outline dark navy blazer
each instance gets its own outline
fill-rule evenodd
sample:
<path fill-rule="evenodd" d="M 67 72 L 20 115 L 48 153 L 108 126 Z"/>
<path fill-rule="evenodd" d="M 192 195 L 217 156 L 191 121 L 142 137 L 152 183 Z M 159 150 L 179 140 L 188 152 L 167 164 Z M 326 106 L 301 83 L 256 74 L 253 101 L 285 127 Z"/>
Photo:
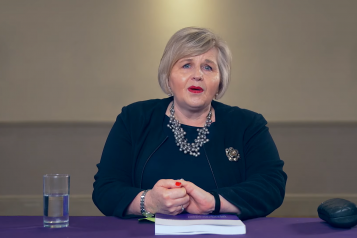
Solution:
<path fill-rule="evenodd" d="M 282 169 L 284 163 L 279 157 L 278 151 L 266 125 L 267 123 L 263 116 L 254 112 L 236 107 L 229 106 L 213 100 L 212 105 L 215 110 L 215 136 L 203 146 L 217 187 L 214 191 L 217 192 L 241 211 L 239 217 L 243 220 L 268 215 L 282 204 L 285 194 L 285 188 L 287 177 Z M 126 218 L 133 217 L 125 215 L 126 209 L 132 201 L 142 189 L 143 172 L 147 162 L 153 154 L 167 138 L 167 134 L 163 133 L 162 125 L 165 118 L 165 113 L 169 104 L 174 99 L 170 98 L 157 99 L 133 103 L 123 108 L 112 128 L 107 139 L 98 168 L 98 172 L 95 176 L 94 189 L 92 197 L 95 204 L 104 215 L 115 216 Z M 232 146 L 239 151 L 241 158 L 237 161 L 229 161 L 224 150 Z"/>

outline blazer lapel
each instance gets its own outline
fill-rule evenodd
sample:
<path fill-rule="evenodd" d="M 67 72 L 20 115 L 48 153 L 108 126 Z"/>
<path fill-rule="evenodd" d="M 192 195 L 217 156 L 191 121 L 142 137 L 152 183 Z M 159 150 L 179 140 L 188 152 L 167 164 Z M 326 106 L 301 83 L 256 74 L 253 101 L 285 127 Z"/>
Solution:
<path fill-rule="evenodd" d="M 228 112 L 224 109 L 229 109 L 214 101 L 211 103 L 215 110 L 215 129 L 211 137 L 209 142 L 205 144 L 205 148 L 209 162 L 218 186 L 219 187 L 232 186 L 230 185 L 236 184 L 242 181 L 241 176 L 237 176 L 237 173 L 241 173 L 244 168 L 244 164 L 241 158 L 237 161 L 229 161 L 225 151 L 226 148 L 232 147 L 240 151 L 239 140 L 237 135 L 234 131 L 237 126 L 231 123 L 240 123 L 229 117 Z"/>
<path fill-rule="evenodd" d="M 135 164 L 133 165 L 134 171 L 134 181 L 135 187 L 141 188 L 141 182 L 144 169 L 147 162 L 151 156 L 156 150 L 166 139 L 167 135 L 163 134 L 163 122 L 165 117 L 165 113 L 168 106 L 172 99 L 173 98 L 167 98 L 162 100 L 162 102 L 158 106 L 153 109 L 152 114 L 148 116 L 149 120 L 145 125 L 151 125 L 147 128 L 140 128 L 146 133 L 143 133 L 142 137 L 135 149 Z"/>

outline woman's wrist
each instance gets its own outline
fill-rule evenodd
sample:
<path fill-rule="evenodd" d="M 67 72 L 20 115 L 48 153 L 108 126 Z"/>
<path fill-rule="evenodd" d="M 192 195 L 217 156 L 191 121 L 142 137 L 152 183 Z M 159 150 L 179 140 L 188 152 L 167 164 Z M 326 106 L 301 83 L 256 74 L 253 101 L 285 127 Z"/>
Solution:
<path fill-rule="evenodd" d="M 212 192 L 208 192 L 213 196 L 214 205 L 213 203 L 213 209 L 210 213 L 215 215 L 220 213 L 221 207 L 221 203 L 220 196 L 217 192 L 213 191 L 210 191 Z"/>
<path fill-rule="evenodd" d="M 234 213 L 238 215 L 241 213 L 238 207 L 235 206 L 229 202 L 223 197 L 220 194 L 219 197 L 220 195 L 221 205 L 221 213 Z"/>
<path fill-rule="evenodd" d="M 208 202 L 208 208 L 207 208 L 205 212 L 204 210 L 204 214 L 208 214 L 212 213 L 213 210 L 214 212 L 215 206 L 215 200 L 213 195 L 209 192 L 207 193 L 209 194 L 208 197 L 209 197 Z"/>
<path fill-rule="evenodd" d="M 153 204 L 152 195 L 151 197 L 152 193 L 152 190 L 149 190 L 146 195 L 145 198 L 144 204 L 145 210 L 153 214 L 157 213 L 156 212 L 155 207 Z"/>

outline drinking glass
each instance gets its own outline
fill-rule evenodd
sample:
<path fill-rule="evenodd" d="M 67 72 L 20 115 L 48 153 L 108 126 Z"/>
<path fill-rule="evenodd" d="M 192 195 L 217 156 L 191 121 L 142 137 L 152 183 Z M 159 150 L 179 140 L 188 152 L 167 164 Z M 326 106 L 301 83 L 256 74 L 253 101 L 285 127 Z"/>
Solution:
<path fill-rule="evenodd" d="M 70 176 L 67 174 L 45 174 L 43 177 L 43 195 L 44 215 L 43 217 L 44 227 L 57 228 L 68 227 L 69 223 L 69 204 L 70 182 Z"/>

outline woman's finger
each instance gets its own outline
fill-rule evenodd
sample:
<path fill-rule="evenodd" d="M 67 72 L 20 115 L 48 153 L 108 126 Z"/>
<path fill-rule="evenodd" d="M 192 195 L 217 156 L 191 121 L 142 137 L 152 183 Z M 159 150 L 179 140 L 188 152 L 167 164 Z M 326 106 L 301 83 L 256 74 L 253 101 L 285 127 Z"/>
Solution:
<path fill-rule="evenodd" d="M 186 195 L 184 197 L 176 199 L 167 199 L 163 201 L 161 205 L 165 207 L 167 209 L 168 209 L 179 206 L 185 204 L 189 203 L 190 198 L 188 197 L 190 196 Z"/>
<path fill-rule="evenodd" d="M 182 181 L 181 179 L 181 186 L 185 188 L 187 193 L 192 193 L 195 189 L 199 188 L 196 185 L 191 182 L 187 181 Z"/>
<path fill-rule="evenodd" d="M 209 193 L 206 192 L 206 191 L 199 187 L 194 184 L 195 183 L 183 181 L 182 185 L 186 190 L 187 194 L 188 194 L 192 197 L 196 199 L 202 199 L 208 195 Z"/>
<path fill-rule="evenodd" d="M 181 213 L 188 207 L 190 203 L 189 204 L 189 199 L 188 202 L 184 203 L 179 206 L 179 213 Z"/>
<path fill-rule="evenodd" d="M 189 204 L 190 200 L 190 197 L 187 195 L 184 196 L 184 197 L 173 200 L 173 206 L 176 206 Z"/>
<path fill-rule="evenodd" d="M 174 188 L 178 188 L 182 187 L 182 181 L 180 180 L 166 179 L 162 179 L 158 181 L 155 186 L 159 186 L 162 187 L 169 189 Z"/>
<path fill-rule="evenodd" d="M 187 195 L 186 190 L 185 188 L 176 188 L 174 189 L 170 189 L 166 190 L 167 196 L 168 198 L 172 199 L 176 199 L 185 197 Z"/>
<path fill-rule="evenodd" d="M 172 215 L 176 215 L 181 213 L 188 207 L 189 203 L 185 204 L 183 204 L 175 207 L 175 208 L 172 213 Z"/>

